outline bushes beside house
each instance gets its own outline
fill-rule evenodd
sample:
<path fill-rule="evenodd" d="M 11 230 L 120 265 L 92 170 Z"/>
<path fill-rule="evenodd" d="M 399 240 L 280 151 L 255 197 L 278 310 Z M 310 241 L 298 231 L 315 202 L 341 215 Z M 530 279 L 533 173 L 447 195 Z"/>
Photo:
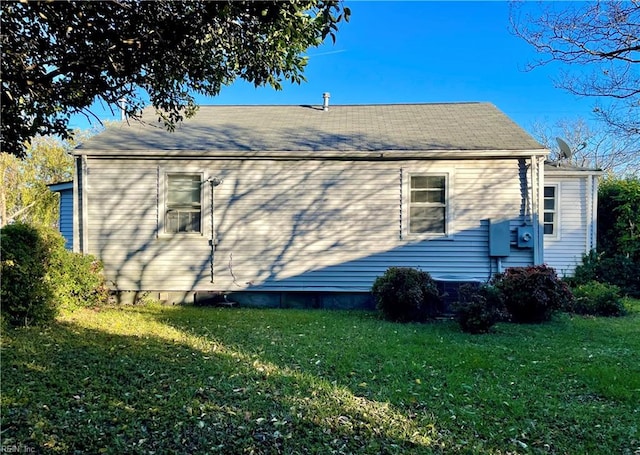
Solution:
<path fill-rule="evenodd" d="M 45 324 L 53 320 L 57 311 L 55 303 L 53 289 L 48 279 L 48 272 L 51 267 L 51 251 L 58 248 L 58 238 L 52 235 L 42 235 L 35 227 L 24 224 L 7 225 L 0 231 L 1 239 L 0 245 L 1 253 L 0 272 L 2 276 L 0 287 L 0 298 L 2 302 L 1 312 L 7 324 L 15 326 L 21 325 L 26 326 L 33 324 Z"/>
<path fill-rule="evenodd" d="M 453 306 L 455 316 L 464 331 L 475 333 L 487 332 L 498 320 L 510 320 L 517 323 L 537 323 L 548 321 L 555 312 L 570 305 L 573 300 L 573 296 L 567 283 L 560 279 L 553 268 L 543 265 L 526 267 L 513 267 L 495 276 L 488 285 L 477 287 L 469 286 L 461 286 L 459 300 Z M 374 281 L 372 291 L 377 303 L 377 308 L 385 319 L 398 322 L 425 321 L 437 316 L 440 298 L 434 281 L 427 272 L 410 268 L 392 267 Z"/>
<path fill-rule="evenodd" d="M 554 268 L 543 265 L 538 266 L 518 267 L 509 268 L 503 273 L 498 274 L 493 278 L 492 283 L 503 295 L 505 307 L 512 321 L 518 323 L 538 323 L 548 321 L 555 312 L 569 305 L 573 298 L 572 293 L 567 283 L 558 277 Z"/>
<path fill-rule="evenodd" d="M 71 309 L 82 307 L 94 307 L 106 303 L 109 298 L 109 291 L 104 280 L 102 263 L 93 256 L 74 253 L 62 248 L 62 250 L 57 250 L 54 259 L 55 267 L 50 271 L 51 281 L 54 286 L 54 293 L 57 305 L 62 308 Z"/>
<path fill-rule="evenodd" d="M 0 272 L 2 276 L 0 291 L 2 306 L 1 310 L 3 321 L 12 326 L 45 325 L 54 319 L 59 308 L 73 308 L 83 306 L 93 306 L 105 303 L 109 295 L 102 274 L 102 266 L 95 258 L 70 252 L 64 248 L 64 239 L 57 231 L 51 228 L 18 223 L 6 226 L 0 230 L 1 242 L 1 253 Z"/>
<path fill-rule="evenodd" d="M 480 286 L 467 284 L 460 287 L 457 301 L 452 306 L 454 317 L 464 332 L 473 333 L 488 333 L 498 321 L 509 321 L 517 323 L 541 323 L 549 320 L 556 312 L 563 311 L 579 314 L 601 316 L 619 316 L 626 313 L 619 288 L 605 283 L 591 282 L 577 286 L 572 291 L 567 282 L 559 278 L 554 269 L 545 265 L 524 267 L 514 267 L 494 276 L 491 282 Z M 439 298 L 434 281 L 427 272 L 409 268 L 391 267 L 375 281 L 372 290 L 379 311 L 385 319 L 398 322 L 426 321 L 438 315 Z"/>
<path fill-rule="evenodd" d="M 640 177 L 635 176 L 622 179 L 614 177 L 606 178 L 600 183 L 598 193 L 598 222 L 597 231 L 598 237 L 597 242 L 599 251 L 609 258 L 624 257 L 635 263 L 640 262 Z"/>
<path fill-rule="evenodd" d="M 575 274 L 571 281 L 573 286 L 579 286 L 594 281 L 618 286 L 623 294 L 640 299 L 640 178 L 636 177 L 621 178 L 610 177 L 603 180 L 599 186 L 598 197 L 598 219 L 597 234 L 598 252 L 593 251 L 584 257 L 581 265 L 576 268 Z"/>
<path fill-rule="evenodd" d="M 577 314 L 599 316 L 623 316 L 626 312 L 619 287 L 605 283 L 601 283 L 596 281 L 592 281 L 581 285 L 574 288 L 573 293 L 575 298 L 571 305 L 565 310 Z"/>
<path fill-rule="evenodd" d="M 573 295 L 567 284 L 558 277 L 554 269 L 544 265 L 538 266 L 508 268 L 504 273 L 496 274 L 489 284 L 484 285 L 479 288 L 467 287 L 462 287 L 459 301 L 454 304 L 455 317 L 463 331 L 471 333 L 485 333 L 490 331 L 494 324 L 501 320 L 519 323 L 540 323 L 550 320 L 554 313 L 570 305 L 573 301 Z"/>
<path fill-rule="evenodd" d="M 495 323 L 502 320 L 520 323 L 537 323 L 549 320 L 555 312 L 562 311 L 582 315 L 613 317 L 627 314 L 620 288 L 611 284 L 594 281 L 589 281 L 569 287 L 569 283 L 559 279 L 553 269 L 543 266 L 509 268 L 505 273 L 496 275 L 490 284 L 484 285 L 479 288 L 465 286 L 461 289 L 459 301 L 454 304 L 455 317 L 463 331 L 471 333 L 487 333 Z"/>
<path fill-rule="evenodd" d="M 464 332 L 473 333 L 487 333 L 499 321 L 508 318 L 504 305 L 503 295 L 496 287 L 489 285 L 483 285 L 479 287 L 466 284 L 460 287 L 459 292 L 459 301 L 455 302 L 452 307 L 455 318 Z"/>
<path fill-rule="evenodd" d="M 376 306 L 386 320 L 399 322 L 423 322 L 436 316 L 440 300 L 435 282 L 429 273 L 412 268 L 402 267 L 390 267 L 385 273 L 374 281 L 372 288 L 372 292 L 376 301 Z"/>
<path fill-rule="evenodd" d="M 640 260 L 634 260 L 630 257 L 622 255 L 607 256 L 607 253 L 599 253 L 592 251 L 583 257 L 582 262 L 576 269 L 574 275 L 569 281 L 571 285 L 575 287 L 595 281 L 612 285 L 619 287 L 622 293 L 635 298 L 640 298 Z"/>

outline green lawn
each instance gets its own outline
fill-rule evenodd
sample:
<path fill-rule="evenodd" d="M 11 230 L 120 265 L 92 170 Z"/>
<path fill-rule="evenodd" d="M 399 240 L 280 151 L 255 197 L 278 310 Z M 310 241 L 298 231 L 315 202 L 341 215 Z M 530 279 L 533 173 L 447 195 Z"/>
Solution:
<path fill-rule="evenodd" d="M 115 307 L 64 314 L 53 327 L 6 330 L 2 337 L 2 446 L 40 453 L 169 453 L 278 454 L 485 453 L 638 454 L 640 450 L 640 312 L 637 300 L 632 315 L 616 319 L 558 316 L 553 322 L 541 325 L 499 324 L 493 334 L 475 336 L 462 333 L 453 321 L 403 325 L 380 321 L 374 313 L 309 310 L 270 310 L 145 306 Z"/>

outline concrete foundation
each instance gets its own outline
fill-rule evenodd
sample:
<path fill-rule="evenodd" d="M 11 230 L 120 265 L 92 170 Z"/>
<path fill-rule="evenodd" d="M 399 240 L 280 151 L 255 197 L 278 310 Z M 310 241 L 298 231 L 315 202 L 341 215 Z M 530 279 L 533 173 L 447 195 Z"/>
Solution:
<path fill-rule="evenodd" d="M 372 295 L 368 293 L 324 292 L 267 292 L 245 291 L 237 291 L 224 294 L 213 292 L 196 292 L 195 301 L 197 305 L 215 305 L 227 302 L 237 302 L 240 306 L 254 308 L 287 308 L 310 309 L 360 309 L 371 310 L 375 309 L 375 303 Z"/>
<path fill-rule="evenodd" d="M 180 304 L 193 304 L 199 306 L 239 306 L 251 308 L 285 308 L 349 310 L 353 309 L 366 310 L 375 310 L 375 301 L 372 294 L 368 292 L 276 291 L 232 291 L 228 292 L 214 291 L 117 291 L 114 295 L 115 302 L 122 304 L 132 304 L 143 303 L 147 300 L 158 300 L 165 304 L 173 305 Z M 456 279 L 435 280 L 442 299 L 442 304 L 439 312 L 444 315 L 451 315 L 451 303 L 457 301 L 459 288 L 462 284 L 470 282 Z M 479 287 L 480 282 L 471 282 Z"/>

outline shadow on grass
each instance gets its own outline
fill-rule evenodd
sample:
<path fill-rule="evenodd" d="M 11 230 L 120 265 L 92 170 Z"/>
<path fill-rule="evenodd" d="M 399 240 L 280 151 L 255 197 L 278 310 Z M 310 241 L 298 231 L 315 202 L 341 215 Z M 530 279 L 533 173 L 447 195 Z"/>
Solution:
<path fill-rule="evenodd" d="M 634 445 L 635 424 L 629 410 L 636 412 L 640 382 L 640 351 L 634 328 L 636 320 L 575 319 L 562 314 L 548 324 L 524 325 L 502 324 L 494 334 L 478 336 L 461 333 L 453 321 L 431 324 L 392 324 L 377 320 L 372 313 L 351 313 L 341 316 L 335 313 L 264 310 L 226 310 L 183 307 L 167 322 L 178 329 L 206 339 L 224 340 L 224 344 L 256 361 L 256 365 L 269 365 L 291 377 L 301 377 L 326 386 L 331 393 L 344 393 L 360 402 L 362 408 L 387 402 L 386 409 L 372 425 L 383 429 L 382 434 L 399 434 L 384 428 L 387 421 L 403 422 L 405 430 L 400 440 L 411 441 L 409 429 L 433 429 L 430 434 L 439 444 L 417 446 L 427 451 L 464 452 L 499 451 L 509 447 L 516 453 L 526 445 L 545 451 L 587 453 L 604 446 L 623 451 Z M 354 412 L 343 407 L 338 411 L 362 420 L 368 411 Z M 318 401 L 319 413 L 323 403 L 332 403 L 331 395 Z M 611 416 L 611 424 L 602 424 L 605 415 Z M 619 331 L 620 337 L 610 338 L 611 330 Z"/>
<path fill-rule="evenodd" d="M 309 374 L 278 366 L 224 345 L 214 338 L 188 333 L 188 328 L 171 327 L 158 321 L 160 330 L 151 330 L 145 326 L 88 328 L 66 321 L 44 331 L 35 328 L 12 331 L 3 336 L 2 447 L 34 448 L 37 453 L 329 453 L 430 453 L 439 451 L 433 439 L 437 437 L 431 426 L 429 431 L 388 405 L 358 397 L 346 389 Z"/>
<path fill-rule="evenodd" d="M 452 324 L 404 325 L 385 323 L 369 313 L 280 310 L 258 311 L 191 308 L 117 307 L 94 313 L 86 309 L 65 317 L 47 331 L 34 328 L 6 331 L 2 341 L 2 444 L 4 448 L 32 448 L 38 453 L 251 453 L 258 454 L 295 453 L 522 453 L 522 443 L 535 450 L 560 453 L 598 453 L 605 446 L 613 453 L 633 453 L 637 446 L 637 386 L 628 377 L 638 373 L 639 353 L 636 319 L 613 321 L 563 318 L 546 326 L 505 326 L 490 336 L 471 336 L 454 330 Z M 612 326 L 626 336 L 613 339 L 607 329 Z"/>

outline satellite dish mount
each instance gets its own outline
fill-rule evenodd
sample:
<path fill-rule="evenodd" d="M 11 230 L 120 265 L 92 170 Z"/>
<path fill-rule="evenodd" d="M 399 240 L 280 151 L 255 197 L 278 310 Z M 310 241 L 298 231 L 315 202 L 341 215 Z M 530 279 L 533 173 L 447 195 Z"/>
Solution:
<path fill-rule="evenodd" d="M 558 164 L 563 160 L 567 159 L 567 160 L 571 158 L 573 154 L 572 150 L 571 149 L 567 143 L 562 139 L 558 137 L 557 136 L 556 140 L 559 146 L 560 151 L 558 159 Z"/>

